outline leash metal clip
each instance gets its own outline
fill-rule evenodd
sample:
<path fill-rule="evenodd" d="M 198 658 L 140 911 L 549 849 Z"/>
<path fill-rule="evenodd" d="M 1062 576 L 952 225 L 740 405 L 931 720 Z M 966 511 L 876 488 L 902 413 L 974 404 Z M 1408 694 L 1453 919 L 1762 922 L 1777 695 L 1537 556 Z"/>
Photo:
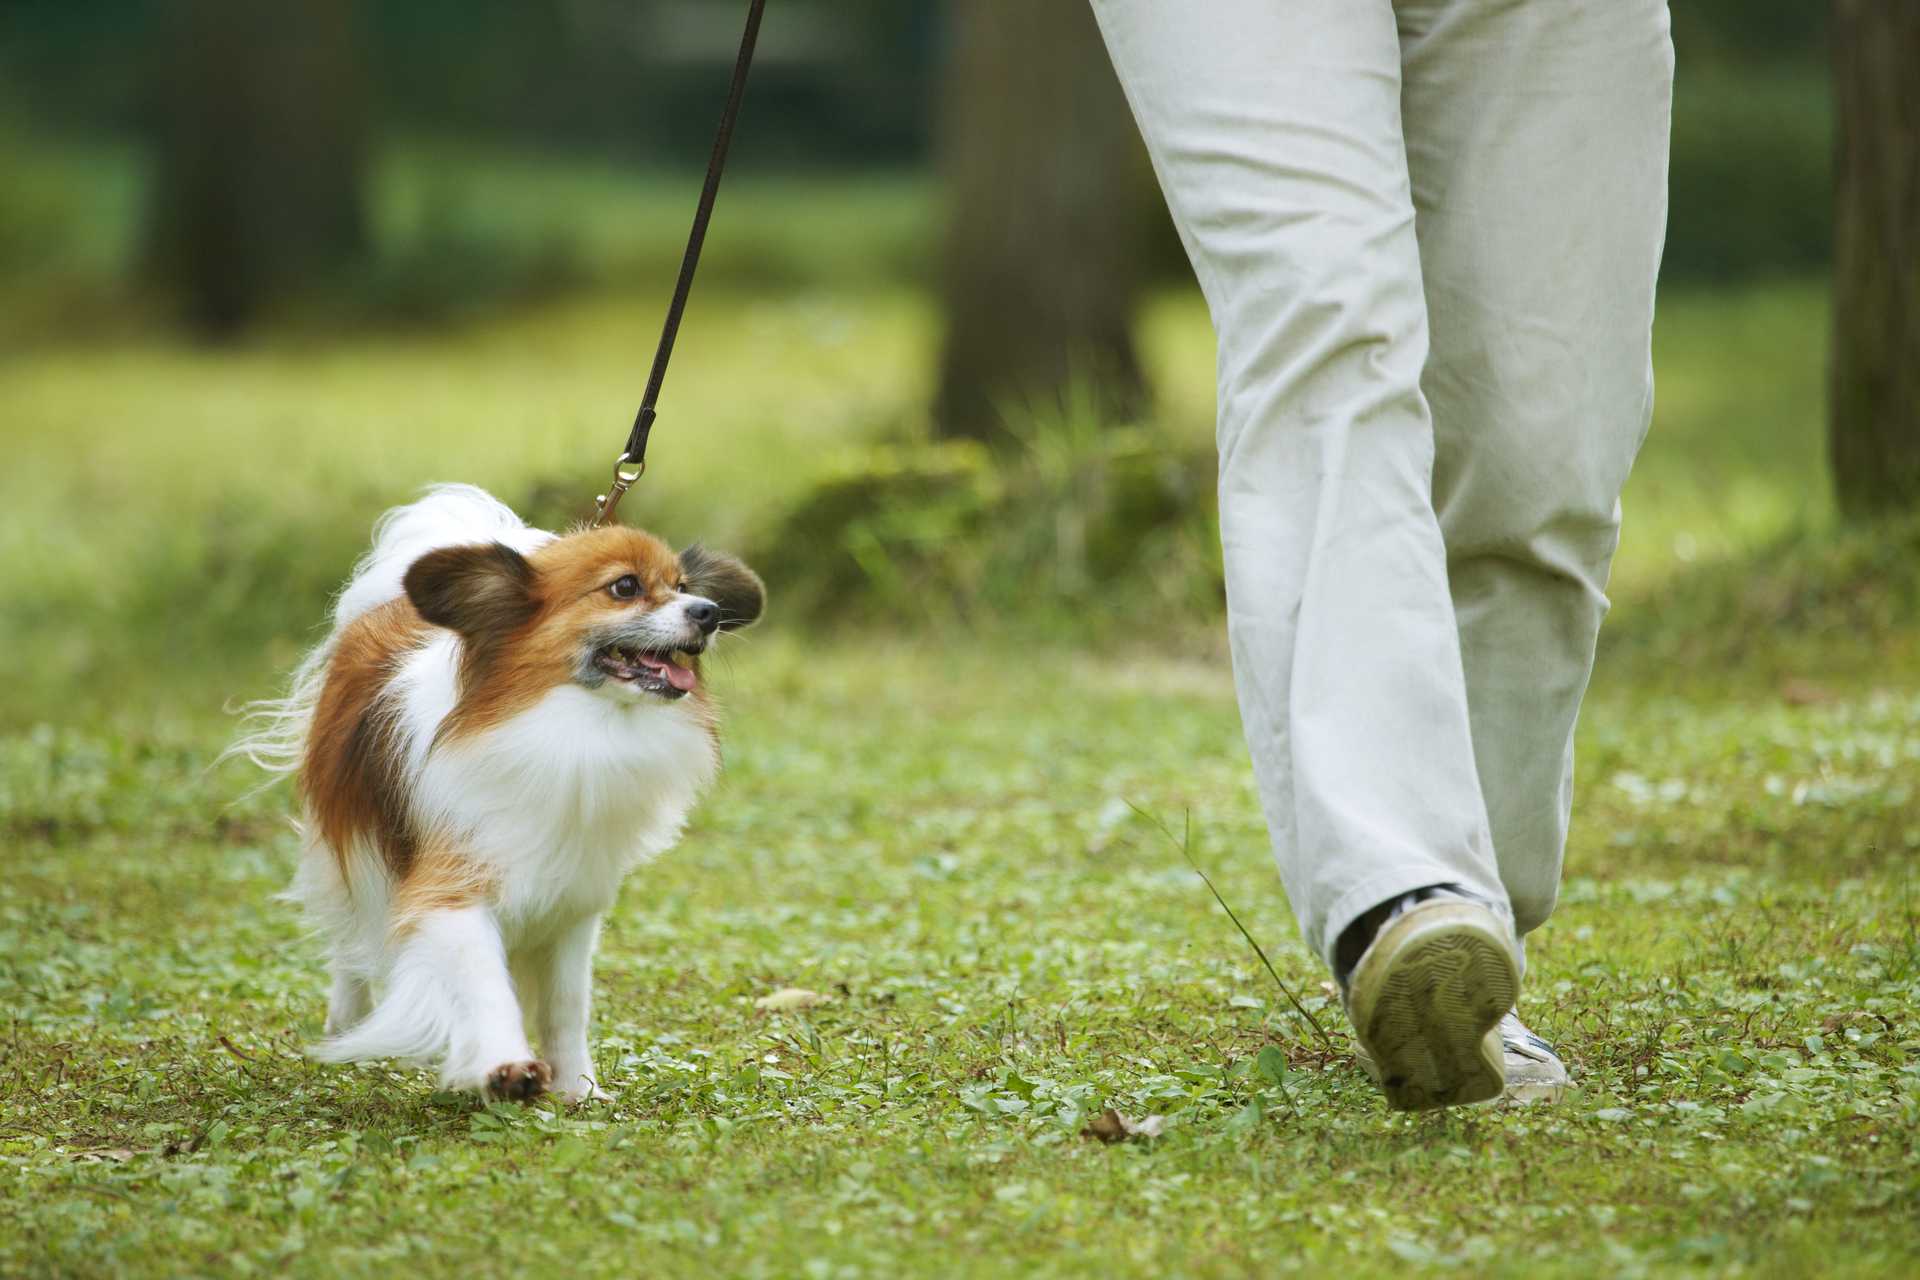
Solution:
<path fill-rule="evenodd" d="M 646 463 L 642 459 L 630 468 L 628 464 L 630 455 L 624 452 L 618 457 L 614 466 L 612 480 L 607 493 L 597 496 L 595 515 L 590 526 L 596 528 L 603 526 L 611 521 L 620 502 L 630 488 L 646 473 Z"/>

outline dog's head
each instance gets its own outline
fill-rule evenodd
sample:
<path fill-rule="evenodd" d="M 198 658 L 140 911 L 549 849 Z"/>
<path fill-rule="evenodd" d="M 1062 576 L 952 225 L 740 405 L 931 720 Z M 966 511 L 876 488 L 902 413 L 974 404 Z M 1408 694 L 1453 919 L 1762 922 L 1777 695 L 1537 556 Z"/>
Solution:
<path fill-rule="evenodd" d="M 569 534 L 524 555 L 500 543 L 448 547 L 429 552 L 411 565 L 404 578 L 405 593 L 424 620 L 458 633 L 464 642 L 463 682 L 469 695 L 483 685 L 504 701 L 524 704 L 550 689 L 570 682 L 616 699 L 674 701 L 701 690 L 700 659 L 718 632 L 752 625 L 764 610 L 763 582 L 738 559 L 694 545 L 677 554 L 649 533 L 617 526 Z"/>

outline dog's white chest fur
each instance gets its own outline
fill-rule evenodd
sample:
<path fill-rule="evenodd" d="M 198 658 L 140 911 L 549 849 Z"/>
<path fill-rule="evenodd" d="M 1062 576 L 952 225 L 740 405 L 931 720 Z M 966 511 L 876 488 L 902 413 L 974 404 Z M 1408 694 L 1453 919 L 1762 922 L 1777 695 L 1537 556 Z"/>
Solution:
<path fill-rule="evenodd" d="M 454 742 L 435 741 L 440 726 L 455 704 L 459 642 L 445 635 L 412 656 L 396 682 L 404 707 L 403 728 L 417 781 L 410 805 L 422 829 L 443 831 L 498 875 L 500 913 L 511 947 L 520 931 L 544 932 L 550 917 L 603 912 L 611 903 L 620 882 L 636 865 L 672 846 L 699 794 L 718 772 L 717 747 L 697 711 L 686 703 L 649 704 L 610 700 L 570 684 L 550 691 L 536 704 L 494 728 Z"/>

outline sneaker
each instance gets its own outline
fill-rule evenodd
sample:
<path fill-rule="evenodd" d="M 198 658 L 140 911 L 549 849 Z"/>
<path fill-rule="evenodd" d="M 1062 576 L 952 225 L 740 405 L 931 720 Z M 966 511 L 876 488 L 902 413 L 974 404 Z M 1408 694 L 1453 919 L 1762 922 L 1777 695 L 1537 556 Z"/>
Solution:
<path fill-rule="evenodd" d="M 1505 1068 L 1505 1098 L 1513 1103 L 1558 1102 L 1570 1086 L 1567 1069 L 1550 1044 L 1526 1027 L 1511 1010 L 1500 1020 L 1499 1029 L 1502 1042 Z"/>
<path fill-rule="evenodd" d="M 1376 917 L 1371 938 L 1350 969 L 1341 974 L 1346 1006 L 1356 1034 L 1361 1065 L 1382 1089 L 1394 1110 L 1423 1110 L 1501 1098 L 1507 1084 L 1508 1050 L 1500 1029 L 1515 1005 L 1520 969 L 1507 922 L 1483 901 L 1439 885 L 1411 893 L 1369 913 L 1356 925 L 1364 939 L 1367 925 Z M 1559 1065 L 1548 1048 L 1546 1059 Z"/>
<path fill-rule="evenodd" d="M 1571 1086 L 1568 1070 L 1550 1044 L 1526 1027 L 1511 1010 L 1499 1023 L 1504 1063 L 1504 1100 L 1512 1104 L 1557 1103 Z M 1380 1074 L 1364 1047 L 1358 1047 L 1355 1054 L 1363 1069 L 1377 1082 Z"/>

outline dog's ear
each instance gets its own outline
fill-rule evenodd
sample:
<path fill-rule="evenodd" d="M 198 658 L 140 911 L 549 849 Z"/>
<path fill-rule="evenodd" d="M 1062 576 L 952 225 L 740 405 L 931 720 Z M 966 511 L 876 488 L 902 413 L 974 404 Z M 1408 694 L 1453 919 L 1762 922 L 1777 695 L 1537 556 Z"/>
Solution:
<path fill-rule="evenodd" d="M 765 607 L 765 587 L 760 577 L 736 557 L 712 551 L 694 543 L 678 554 L 688 593 L 714 601 L 720 608 L 720 628 L 731 630 L 750 625 L 759 619 Z"/>
<path fill-rule="evenodd" d="M 503 635 L 531 619 L 536 610 L 533 568 L 523 556 L 502 543 L 437 548 L 414 561 L 402 580 L 408 598 L 426 621 L 453 630 L 466 639 Z"/>

